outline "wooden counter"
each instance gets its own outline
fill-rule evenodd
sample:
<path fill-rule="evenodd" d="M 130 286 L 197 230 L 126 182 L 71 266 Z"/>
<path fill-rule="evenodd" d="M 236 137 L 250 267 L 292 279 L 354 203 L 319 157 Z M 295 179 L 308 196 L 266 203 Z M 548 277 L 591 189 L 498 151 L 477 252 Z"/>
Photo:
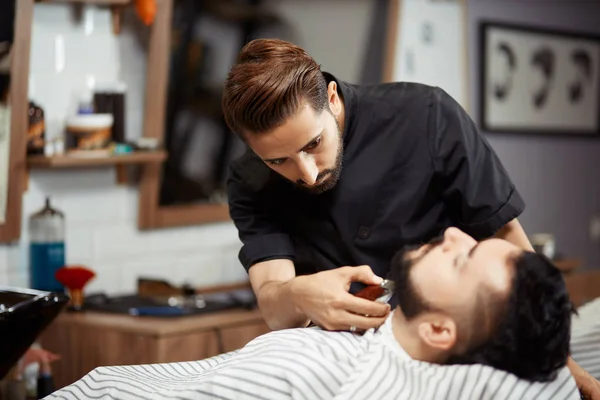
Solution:
<path fill-rule="evenodd" d="M 78 313 L 64 312 L 47 328 L 40 338 L 41 345 L 48 350 L 61 355 L 61 359 L 52 365 L 56 388 L 63 387 L 79 379 L 98 366 L 176 362 L 198 360 L 240 348 L 254 338 L 269 331 L 258 310 L 245 310 L 237 309 L 201 315 L 171 318 L 139 317 L 125 315 L 91 312 Z"/>
<path fill-rule="evenodd" d="M 596 269 L 592 270 L 584 271 L 571 274 L 565 276 L 565 281 L 572 301 L 577 307 L 582 305 L 589 301 L 600 297 L 600 270 Z"/>

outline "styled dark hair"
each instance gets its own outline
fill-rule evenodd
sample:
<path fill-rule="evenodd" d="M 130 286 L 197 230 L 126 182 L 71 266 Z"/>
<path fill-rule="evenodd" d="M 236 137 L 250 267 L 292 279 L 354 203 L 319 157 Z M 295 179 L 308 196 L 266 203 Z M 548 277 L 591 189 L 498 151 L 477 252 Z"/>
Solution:
<path fill-rule="evenodd" d="M 224 117 L 228 127 L 243 139 L 245 135 L 263 133 L 282 125 L 286 120 L 297 112 L 303 101 L 307 102 L 318 114 L 327 107 L 327 84 L 318 64 L 305 50 L 289 42 L 275 39 L 256 39 L 245 45 L 240 52 L 237 63 L 233 65 L 225 82 L 222 103 Z"/>
<path fill-rule="evenodd" d="M 570 352 L 571 318 L 575 310 L 571 301 L 561 272 L 544 255 L 531 252 L 522 252 L 515 260 L 511 291 L 498 318 L 498 323 L 491 336 L 482 344 L 461 355 L 455 355 L 448 362 L 452 364 L 483 364 L 512 373 L 520 378 L 532 381 L 549 381 L 555 378 L 559 370 L 566 365 Z"/>

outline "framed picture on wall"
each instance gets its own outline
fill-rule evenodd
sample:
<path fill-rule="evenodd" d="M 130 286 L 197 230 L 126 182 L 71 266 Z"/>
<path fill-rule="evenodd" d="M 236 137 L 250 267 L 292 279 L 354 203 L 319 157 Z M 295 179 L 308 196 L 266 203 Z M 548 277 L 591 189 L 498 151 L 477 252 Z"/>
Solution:
<path fill-rule="evenodd" d="M 481 95 L 480 124 L 483 130 L 489 132 L 557 134 L 562 135 L 600 135 L 600 38 L 575 33 L 499 23 L 486 21 L 480 25 L 480 85 Z"/>

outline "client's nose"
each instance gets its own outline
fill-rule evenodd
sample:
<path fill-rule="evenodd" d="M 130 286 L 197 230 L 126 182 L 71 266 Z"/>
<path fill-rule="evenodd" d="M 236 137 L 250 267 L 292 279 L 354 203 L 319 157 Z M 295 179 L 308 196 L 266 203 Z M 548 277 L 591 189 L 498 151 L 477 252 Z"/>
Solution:
<path fill-rule="evenodd" d="M 444 237 L 443 246 L 450 246 L 461 245 L 470 246 L 476 243 L 475 239 L 470 236 L 459 229 L 454 227 L 448 227 L 444 233 Z"/>

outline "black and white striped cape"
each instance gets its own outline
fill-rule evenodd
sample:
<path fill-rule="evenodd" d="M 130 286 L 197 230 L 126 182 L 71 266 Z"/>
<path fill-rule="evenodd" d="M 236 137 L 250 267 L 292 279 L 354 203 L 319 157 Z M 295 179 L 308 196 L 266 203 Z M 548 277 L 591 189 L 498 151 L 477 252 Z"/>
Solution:
<path fill-rule="evenodd" d="M 532 399 L 575 400 L 580 398 L 575 382 L 567 368 L 561 370 L 556 380 L 546 383 L 530 383 L 505 372 L 480 365 L 466 366 L 442 366 L 412 360 L 394 340 L 389 319 L 380 329 L 369 331 L 362 336 L 339 332 L 328 332 L 316 328 L 283 330 L 269 333 L 253 340 L 242 349 L 200 361 L 164 364 L 102 367 L 97 368 L 78 381 L 45 398 L 50 400 L 97 399 L 313 399 L 423 399 L 482 400 Z M 585 369 L 596 376 L 600 375 L 600 299 L 581 308 L 573 329 L 573 357 Z"/>
<path fill-rule="evenodd" d="M 600 297 L 578 309 L 578 315 L 573 318 L 571 345 L 572 354 L 573 358 L 580 366 L 594 377 L 600 380 Z"/>

